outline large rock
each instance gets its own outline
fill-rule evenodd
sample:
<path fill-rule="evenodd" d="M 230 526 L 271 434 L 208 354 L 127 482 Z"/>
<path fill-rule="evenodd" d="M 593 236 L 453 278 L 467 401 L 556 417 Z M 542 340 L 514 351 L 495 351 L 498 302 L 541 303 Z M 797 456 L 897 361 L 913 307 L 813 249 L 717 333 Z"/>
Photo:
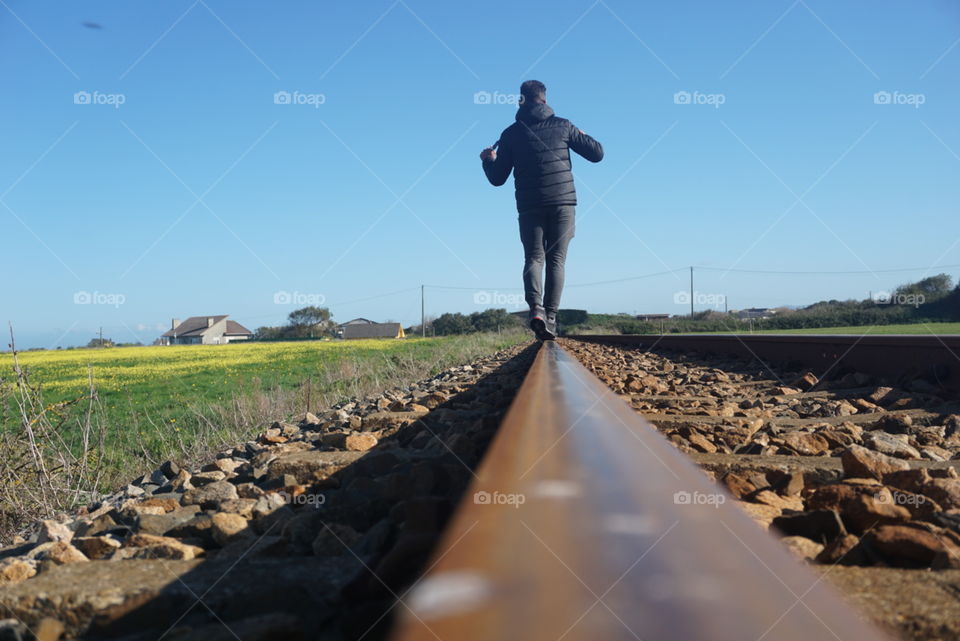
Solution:
<path fill-rule="evenodd" d="M 841 454 L 841 462 L 845 478 L 871 478 L 882 479 L 884 475 L 899 471 L 909 470 L 909 464 L 904 461 L 879 453 L 858 445 L 850 445 Z"/>

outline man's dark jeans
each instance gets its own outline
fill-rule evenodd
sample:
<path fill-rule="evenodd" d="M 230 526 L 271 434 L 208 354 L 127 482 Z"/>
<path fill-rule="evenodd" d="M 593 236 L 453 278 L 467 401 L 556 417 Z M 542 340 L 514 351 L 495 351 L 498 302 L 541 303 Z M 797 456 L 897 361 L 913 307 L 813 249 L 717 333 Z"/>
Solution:
<path fill-rule="evenodd" d="M 575 205 L 554 205 L 524 211 L 519 214 L 519 228 L 525 256 L 523 275 L 526 302 L 532 307 L 543 307 L 548 317 L 554 318 L 558 309 L 564 282 L 564 267 L 568 244 L 575 234 Z M 541 274 L 544 267 L 546 261 L 546 271 L 545 290 L 542 285 Z"/>

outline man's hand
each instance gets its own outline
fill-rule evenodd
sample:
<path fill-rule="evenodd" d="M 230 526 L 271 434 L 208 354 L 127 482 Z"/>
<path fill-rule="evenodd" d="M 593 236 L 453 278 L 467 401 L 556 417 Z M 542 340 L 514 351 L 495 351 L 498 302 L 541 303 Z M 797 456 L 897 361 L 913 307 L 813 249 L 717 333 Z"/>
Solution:
<path fill-rule="evenodd" d="M 487 147 L 480 153 L 480 157 L 482 161 L 496 161 L 496 151 L 491 147 Z"/>

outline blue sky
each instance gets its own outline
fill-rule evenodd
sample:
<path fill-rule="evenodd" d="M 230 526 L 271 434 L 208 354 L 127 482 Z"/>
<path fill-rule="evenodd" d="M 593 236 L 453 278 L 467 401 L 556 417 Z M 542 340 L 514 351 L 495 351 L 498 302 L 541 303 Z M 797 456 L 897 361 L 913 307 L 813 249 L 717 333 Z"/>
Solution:
<path fill-rule="evenodd" d="M 686 313 L 687 265 L 698 265 L 695 288 L 701 310 L 726 297 L 731 308 L 807 303 L 826 298 L 859 298 L 938 271 L 930 266 L 960 264 L 960 123 L 960 6 L 949 0 L 895 1 L 632 2 L 613 0 L 457 3 L 423 0 L 347 2 L 204 0 L 77 2 L 0 0 L 0 68 L 5 98 L 0 104 L 0 274 L 0 319 L 13 322 L 21 347 L 83 344 L 101 327 L 114 340 L 151 342 L 173 317 L 224 313 L 252 328 L 279 323 L 300 302 L 324 302 L 340 321 L 357 316 L 418 323 L 420 283 L 427 287 L 427 314 L 476 311 L 492 304 L 518 310 L 522 262 L 511 183 L 497 190 L 485 182 L 477 156 L 513 119 L 512 95 L 527 77 L 547 83 L 549 104 L 606 146 L 603 163 L 574 162 L 579 198 L 577 235 L 571 246 L 564 306 L 608 312 Z M 769 274 L 725 270 L 727 269 L 858 274 Z M 588 284 L 659 272 L 651 278 L 595 285 Z"/>

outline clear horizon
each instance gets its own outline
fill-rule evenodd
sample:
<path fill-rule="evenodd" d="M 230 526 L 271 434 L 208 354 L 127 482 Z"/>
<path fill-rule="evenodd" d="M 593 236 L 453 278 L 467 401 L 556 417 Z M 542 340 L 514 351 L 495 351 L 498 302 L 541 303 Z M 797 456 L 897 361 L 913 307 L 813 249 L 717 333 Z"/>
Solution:
<path fill-rule="evenodd" d="M 0 65 L 9 98 L 2 103 L 0 193 L 3 239 L 0 320 L 13 323 L 19 348 L 85 345 L 99 330 L 117 342 L 152 342 L 175 318 L 222 313 L 250 328 L 281 324 L 289 312 L 310 303 L 329 306 L 338 322 L 359 316 L 411 325 L 420 322 L 420 284 L 427 284 L 427 316 L 497 307 L 522 310 L 521 253 L 511 181 L 495 189 L 483 177 L 478 156 L 512 120 L 519 83 L 531 77 L 546 82 L 550 106 L 605 145 L 606 159 L 596 165 L 574 158 L 579 205 L 562 307 L 610 313 L 688 313 L 689 265 L 696 265 L 697 309 L 792 306 L 830 299 L 860 299 L 941 272 L 960 278 L 960 127 L 955 114 L 960 98 L 960 5 L 944 0 L 923 3 L 795 0 L 721 5 L 692 1 L 652 5 L 612 0 L 512 3 L 498 0 L 473 6 L 418 0 L 323 4 L 296 1 L 265 9 L 262 3 L 191 0 L 162 3 L 89 2 L 79 5 L 1 0 Z"/>

